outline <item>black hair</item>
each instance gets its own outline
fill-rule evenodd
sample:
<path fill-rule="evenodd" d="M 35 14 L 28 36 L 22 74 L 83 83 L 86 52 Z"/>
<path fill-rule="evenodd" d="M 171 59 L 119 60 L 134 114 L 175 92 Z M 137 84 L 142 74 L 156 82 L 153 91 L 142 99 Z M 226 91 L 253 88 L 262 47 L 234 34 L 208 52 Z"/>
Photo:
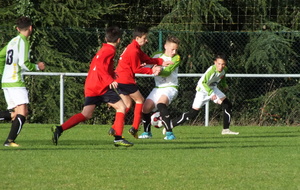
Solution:
<path fill-rule="evenodd" d="M 136 27 L 133 32 L 133 39 L 135 39 L 137 37 L 141 37 L 149 32 L 148 28 L 141 26 L 137 27 Z"/>
<path fill-rule="evenodd" d="M 106 30 L 106 36 L 105 34 L 106 41 L 112 43 L 116 43 L 119 38 L 121 38 L 122 34 L 122 32 L 120 28 L 116 26 L 110 26 L 112 27 L 108 27 Z"/>
<path fill-rule="evenodd" d="M 16 20 L 16 26 L 21 30 L 26 29 L 30 26 L 32 25 L 32 21 L 29 17 L 23 16 L 19 18 Z"/>
<path fill-rule="evenodd" d="M 227 58 L 225 54 L 223 53 L 218 53 L 217 54 L 216 53 L 214 57 L 214 61 L 217 59 L 223 59 L 226 63 L 227 59 Z"/>

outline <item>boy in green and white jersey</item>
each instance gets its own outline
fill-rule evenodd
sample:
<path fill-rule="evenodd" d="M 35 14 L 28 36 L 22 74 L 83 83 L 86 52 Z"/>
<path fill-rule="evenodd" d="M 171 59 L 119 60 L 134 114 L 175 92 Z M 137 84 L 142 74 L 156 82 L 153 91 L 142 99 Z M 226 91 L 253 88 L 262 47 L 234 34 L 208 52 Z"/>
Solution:
<path fill-rule="evenodd" d="M 240 134 L 238 132 L 234 132 L 229 130 L 230 122 L 231 121 L 232 105 L 223 92 L 218 89 L 218 84 L 225 89 L 229 89 L 225 79 L 225 75 L 227 70 L 226 63 L 226 58 L 224 54 L 219 54 L 215 56 L 214 65 L 210 66 L 203 75 L 198 82 L 196 89 L 196 93 L 192 107 L 192 109 L 188 112 L 183 113 L 179 118 L 172 119 L 172 128 L 183 123 L 188 120 L 195 118 L 198 114 L 201 107 L 209 101 L 212 100 L 213 102 L 221 105 L 223 110 L 223 129 L 221 133 L 223 135 L 231 134 L 236 135 Z"/>
<path fill-rule="evenodd" d="M 12 39 L 0 52 L 0 71 L 2 75 L 2 86 L 7 104 L 8 105 L 7 110 L 0 112 L 0 120 L 13 120 L 10 132 L 7 139 L 4 143 L 4 146 L 13 147 L 17 147 L 20 146 L 14 142 L 20 132 L 28 114 L 28 109 L 27 104 L 29 103 L 28 94 L 22 74 L 22 73 L 26 71 L 31 71 L 42 70 L 46 67 L 43 62 L 39 62 L 38 64 L 34 64 L 29 61 L 29 45 L 28 38 L 32 33 L 32 22 L 30 18 L 22 16 L 18 19 L 16 24 L 19 35 Z M 14 110 L 12 112 L 8 110 Z"/>
<path fill-rule="evenodd" d="M 178 89 L 178 67 L 180 63 L 180 57 L 177 53 L 179 43 L 179 39 L 169 35 L 164 46 L 165 50 L 164 52 L 158 52 L 154 54 L 153 58 L 161 58 L 165 61 L 171 61 L 175 63 L 163 68 L 159 75 L 154 77 L 155 81 L 155 87 L 148 96 L 143 106 L 143 118 L 144 132 L 138 138 L 152 138 L 151 127 L 151 113 L 158 110 L 162 119 L 162 122 L 166 130 L 166 135 L 165 140 L 171 140 L 175 139 L 172 129 L 170 125 L 170 115 L 167 107 L 177 96 L 178 92 L 177 87 Z"/>

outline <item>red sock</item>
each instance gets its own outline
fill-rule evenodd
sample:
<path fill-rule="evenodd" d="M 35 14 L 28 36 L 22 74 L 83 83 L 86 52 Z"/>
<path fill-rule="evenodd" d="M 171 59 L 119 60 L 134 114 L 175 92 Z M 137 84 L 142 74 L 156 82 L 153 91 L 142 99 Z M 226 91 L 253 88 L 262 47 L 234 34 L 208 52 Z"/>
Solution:
<path fill-rule="evenodd" d="M 118 136 L 122 136 L 123 131 L 124 127 L 124 124 L 125 114 L 121 112 L 116 112 L 115 119 L 113 126 L 113 127 L 115 131 L 115 135 Z"/>
<path fill-rule="evenodd" d="M 134 117 L 132 126 L 136 129 L 138 129 L 141 122 L 142 114 L 142 112 L 143 104 L 136 104 L 135 106 L 134 113 Z"/>
<path fill-rule="evenodd" d="M 68 129 L 73 127 L 79 123 L 85 121 L 86 119 L 82 113 L 79 113 L 74 115 L 61 125 L 63 130 L 64 131 Z"/>

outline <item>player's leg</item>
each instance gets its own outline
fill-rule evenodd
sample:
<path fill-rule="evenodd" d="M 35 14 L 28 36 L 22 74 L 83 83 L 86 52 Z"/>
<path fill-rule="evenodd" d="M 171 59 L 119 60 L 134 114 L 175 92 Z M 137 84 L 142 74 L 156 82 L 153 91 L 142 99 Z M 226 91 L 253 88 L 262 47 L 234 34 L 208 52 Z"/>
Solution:
<path fill-rule="evenodd" d="M 112 106 L 116 111 L 115 120 L 113 125 L 112 128 L 114 132 L 113 136 L 115 137 L 114 141 L 114 145 L 117 146 L 123 146 L 128 147 L 133 146 L 133 143 L 131 143 L 126 140 L 122 137 L 124 126 L 125 117 L 126 107 L 123 101 L 120 98 L 120 100 L 114 103 L 108 102 L 108 105 Z"/>
<path fill-rule="evenodd" d="M 214 87 L 213 90 L 214 93 L 217 97 L 218 98 L 214 100 L 214 102 L 221 105 L 222 106 L 223 118 L 223 129 L 221 133 L 223 135 L 232 134 L 230 135 L 235 135 L 239 134 L 238 132 L 234 132 L 229 130 L 230 122 L 231 122 L 232 110 L 232 104 L 223 92 L 221 91 L 216 87 Z"/>
<path fill-rule="evenodd" d="M 8 105 L 7 109 L 14 109 L 14 114 L 11 115 L 11 117 L 14 117 L 9 134 L 5 142 L 4 141 L 4 146 L 14 147 L 18 147 L 19 145 L 15 143 L 15 141 L 17 137 L 20 133 L 26 120 L 26 118 L 28 114 L 28 109 L 27 105 L 29 102 L 28 95 L 28 91 L 24 88 L 10 88 L 8 89 L 4 89 L 4 93 L 6 101 Z"/>
<path fill-rule="evenodd" d="M 76 114 L 71 117 L 61 125 L 57 126 L 54 126 L 51 128 L 52 132 L 52 141 L 54 145 L 57 145 L 58 143 L 58 139 L 64 131 L 69 129 L 75 126 L 80 123 L 85 121 L 91 118 L 95 109 L 96 105 L 100 103 L 99 97 L 86 97 L 85 100 L 84 107 L 81 113 L 78 113 Z"/>
<path fill-rule="evenodd" d="M 190 120 L 196 118 L 199 112 L 201 107 L 210 100 L 210 97 L 205 92 L 201 91 L 197 91 L 197 92 L 194 99 L 193 104 L 191 109 L 187 112 L 182 113 L 180 116 L 173 119 L 172 119 L 171 123 L 172 127 L 173 128 L 184 123 L 185 122 Z"/>
<path fill-rule="evenodd" d="M 26 116 L 28 115 L 28 111 L 27 104 L 20 104 L 22 105 L 18 105 L 15 109 L 16 116 L 12 123 L 11 128 L 11 129 L 7 138 L 4 144 L 4 146 L 12 146 L 14 147 L 19 145 L 15 144 L 15 141 L 17 137 L 20 133 L 26 120 Z"/>
<path fill-rule="evenodd" d="M 152 138 L 151 127 L 151 113 L 154 108 L 155 108 L 155 104 L 154 104 L 153 100 L 147 98 L 143 105 L 142 114 L 142 121 L 144 129 L 144 131 L 139 137 L 139 138 L 146 139 Z"/>
<path fill-rule="evenodd" d="M 81 113 L 78 113 L 74 115 L 71 117 L 66 121 L 59 127 L 57 128 L 61 128 L 61 132 L 62 132 L 71 128 L 75 126 L 80 123 L 92 118 L 93 113 L 95 109 L 96 105 L 85 105 Z"/>
<path fill-rule="evenodd" d="M 143 106 L 144 98 L 138 89 L 136 92 L 132 93 L 129 95 L 135 102 L 134 114 L 132 127 L 129 129 L 129 133 L 135 137 L 136 138 L 138 138 L 138 132 L 139 126 L 141 122 L 142 116 L 142 110 Z"/>
<path fill-rule="evenodd" d="M 173 119 L 172 119 L 171 123 L 171 127 L 173 128 L 186 122 L 187 121 L 188 121 L 192 119 L 196 118 L 196 117 L 200 111 L 200 108 L 192 108 L 187 112 L 185 112 L 180 115 L 180 116 Z"/>
<path fill-rule="evenodd" d="M 14 110 L 7 110 L 3 111 L 0 111 L 0 121 L 9 121 L 14 120 L 15 116 L 15 114 Z"/>
<path fill-rule="evenodd" d="M 122 94 L 118 95 L 120 96 L 122 100 L 126 107 L 125 112 L 125 114 L 127 114 L 131 108 L 132 106 L 132 100 L 130 96 L 128 95 Z"/>
<path fill-rule="evenodd" d="M 157 103 L 157 108 L 160 113 L 161 119 L 162 117 L 162 122 L 166 131 L 164 132 L 166 136 L 164 139 L 167 140 L 174 140 L 175 138 L 175 137 L 172 130 L 171 125 L 171 120 L 169 111 L 167 107 L 168 104 L 169 106 L 169 99 L 167 95 L 161 95 Z"/>
<path fill-rule="evenodd" d="M 221 107 L 222 105 L 223 115 L 223 129 L 221 134 L 226 135 L 226 134 L 237 135 L 240 133 L 238 132 L 234 132 L 229 129 L 232 115 L 232 104 L 226 97 L 223 101 L 222 99 Z"/>

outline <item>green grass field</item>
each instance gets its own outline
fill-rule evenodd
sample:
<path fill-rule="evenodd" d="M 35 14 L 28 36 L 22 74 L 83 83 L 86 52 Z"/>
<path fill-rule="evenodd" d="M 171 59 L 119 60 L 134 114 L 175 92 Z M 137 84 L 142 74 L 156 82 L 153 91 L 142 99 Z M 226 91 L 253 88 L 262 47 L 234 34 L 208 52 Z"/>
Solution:
<path fill-rule="evenodd" d="M 242 127 L 234 126 L 230 128 L 241 133 L 237 136 L 224 136 L 220 135 L 221 127 L 212 127 L 180 126 L 174 129 L 177 139 L 173 141 L 165 141 L 160 129 L 153 129 L 153 139 L 134 139 L 127 132 L 130 126 L 126 126 L 124 136 L 136 145 L 129 148 L 113 146 L 113 138 L 106 134 L 110 126 L 104 125 L 79 125 L 64 133 L 60 138 L 58 147 L 52 144 L 51 137 L 50 125 L 34 124 L 26 124 L 16 142 L 20 144 L 21 148 L 12 148 L 0 146 L 0 189 L 23 189 L 99 189 L 107 190 L 126 189 L 135 190 L 145 189 L 162 190 L 221 189 L 291 189 L 300 190 L 300 127 Z M 10 124 L 0 124 L 0 136 L 3 142 L 9 133 Z"/>

